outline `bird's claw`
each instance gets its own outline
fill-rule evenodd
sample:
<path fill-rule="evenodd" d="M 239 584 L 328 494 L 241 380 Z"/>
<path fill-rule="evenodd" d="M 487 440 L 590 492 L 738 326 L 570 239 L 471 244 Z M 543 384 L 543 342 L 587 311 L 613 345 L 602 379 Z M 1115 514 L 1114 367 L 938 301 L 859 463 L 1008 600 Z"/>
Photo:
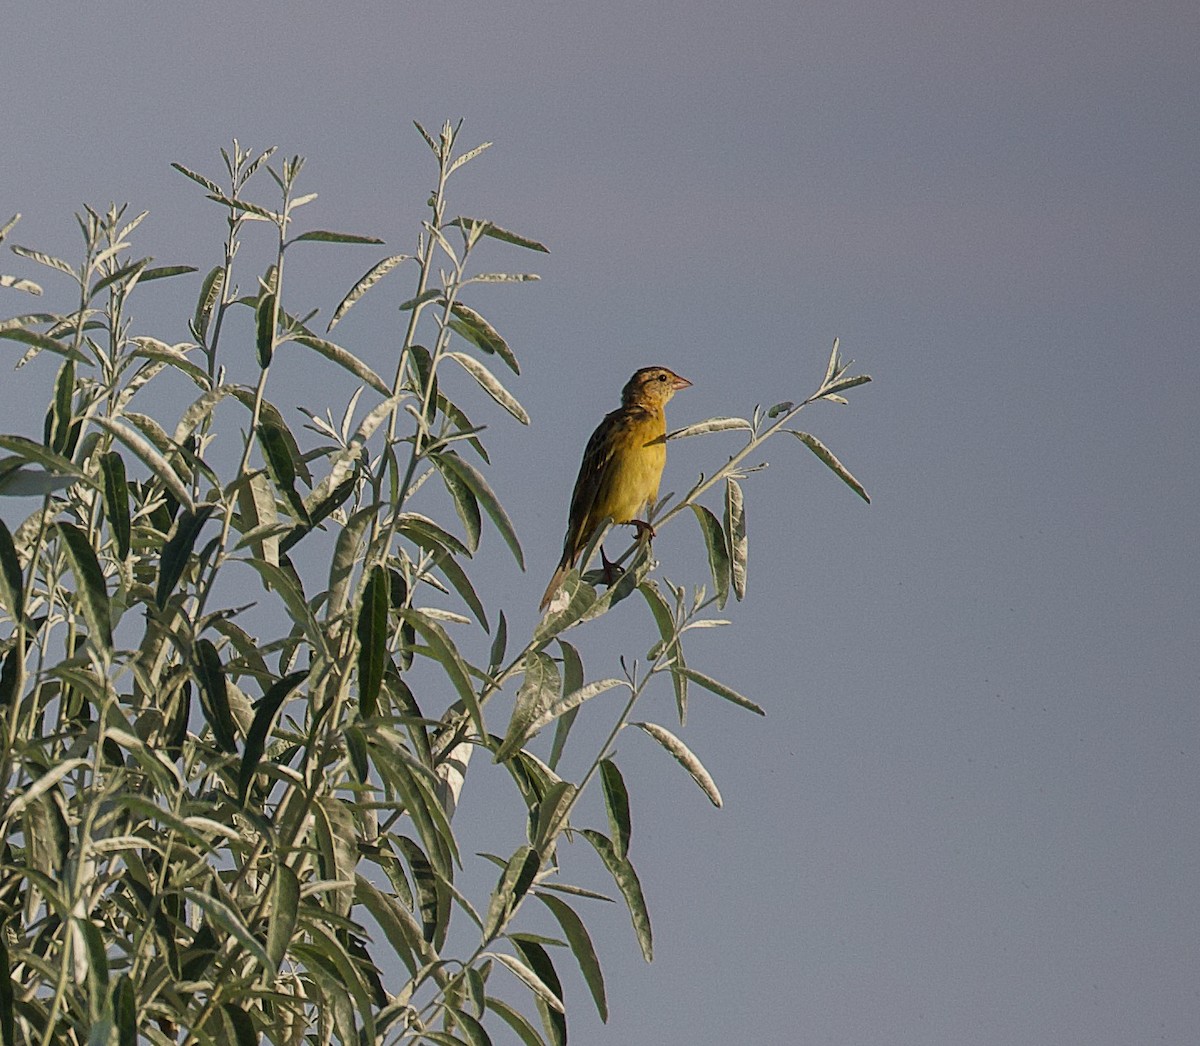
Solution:
<path fill-rule="evenodd" d="M 649 522 L 638 519 L 634 519 L 629 522 L 637 530 L 636 540 L 641 541 L 644 537 L 648 540 L 652 540 L 656 535 L 655 528 Z"/>

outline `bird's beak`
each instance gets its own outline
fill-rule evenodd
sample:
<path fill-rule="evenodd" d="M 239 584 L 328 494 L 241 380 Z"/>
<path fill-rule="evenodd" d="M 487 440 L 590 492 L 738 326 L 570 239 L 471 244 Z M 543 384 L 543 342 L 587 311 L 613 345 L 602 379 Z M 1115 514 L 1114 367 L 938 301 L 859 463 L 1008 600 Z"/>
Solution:
<path fill-rule="evenodd" d="M 693 384 L 688 380 L 675 374 L 672 383 L 672 388 L 677 391 L 689 387 Z"/>

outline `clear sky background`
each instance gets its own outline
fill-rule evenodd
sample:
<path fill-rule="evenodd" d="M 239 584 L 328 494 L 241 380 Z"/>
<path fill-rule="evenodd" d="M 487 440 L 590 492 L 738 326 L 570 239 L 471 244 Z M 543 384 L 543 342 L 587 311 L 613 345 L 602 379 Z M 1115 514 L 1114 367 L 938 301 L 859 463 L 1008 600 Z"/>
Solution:
<path fill-rule="evenodd" d="M 727 628 L 698 636 L 689 660 L 767 706 L 765 721 L 696 694 L 685 738 L 715 776 L 727 803 L 719 813 L 647 738 L 623 740 L 620 755 L 636 802 L 633 852 L 655 923 L 657 960 L 645 967 L 622 910 L 592 915 L 614 1012 L 603 1027 L 566 960 L 572 1041 L 585 1046 L 721 1043 L 950 1046 L 1194 1044 L 1200 1024 L 1200 551 L 1197 546 L 1200 359 L 1200 10 L 1194 2 L 782 2 L 218 3 L 20 4 L 6 11 L 0 49 L 0 211 L 25 213 L 14 239 L 75 258 L 74 209 L 119 200 L 151 211 L 138 242 L 161 263 L 215 264 L 222 218 L 168 162 L 215 173 L 229 139 L 306 155 L 311 226 L 373 233 L 408 251 L 433 168 L 410 122 L 466 118 L 465 140 L 498 143 L 457 180 L 456 205 L 549 243 L 548 258 L 494 250 L 489 266 L 537 269 L 543 282 L 477 299 L 525 365 L 513 388 L 535 419 L 527 431 L 480 405 L 496 450 L 493 478 L 521 532 L 531 570 L 521 575 L 486 534 L 481 589 L 525 631 L 559 550 L 568 494 L 587 435 L 636 366 L 664 362 L 696 383 L 668 408 L 672 426 L 804 396 L 817 385 L 834 335 L 875 382 L 803 417 L 872 492 L 868 508 L 794 441 L 766 449 L 772 467 L 747 481 L 751 589 Z M 403 281 L 392 276 L 341 327 L 345 342 L 384 372 Z M 326 248 L 300 264 L 326 313 L 378 254 L 368 248 Z M 38 435 L 50 368 L 0 377 L 5 430 Z M 716 435 L 673 445 L 664 489 L 683 490 L 738 444 Z M 682 517 L 655 542 L 662 570 L 676 582 L 704 580 L 696 528 Z M 327 387 L 297 370 L 293 404 L 324 406 Z M 462 831 L 488 832 L 486 797 L 466 795 Z M 592 676 L 615 674 L 613 649 L 598 642 L 588 653 Z M 144 292 L 190 306 L 194 286 Z M 10 255 L 0 269 L 54 282 Z M 628 636 L 651 627 L 631 600 Z M 670 723 L 668 691 L 645 715 Z M 28 306 L 9 292 L 5 315 Z"/>

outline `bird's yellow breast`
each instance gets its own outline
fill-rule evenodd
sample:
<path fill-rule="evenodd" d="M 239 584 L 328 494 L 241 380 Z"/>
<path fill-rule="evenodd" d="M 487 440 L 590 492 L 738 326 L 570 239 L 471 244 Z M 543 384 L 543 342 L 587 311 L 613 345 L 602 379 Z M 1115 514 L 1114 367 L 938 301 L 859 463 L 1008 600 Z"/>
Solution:
<path fill-rule="evenodd" d="M 657 499 L 659 486 L 666 459 L 666 445 L 662 438 L 666 429 L 659 411 L 657 418 L 652 415 L 627 426 L 620 434 L 620 444 L 602 478 L 594 507 L 595 522 L 607 516 L 617 523 L 626 523 L 640 516 L 649 504 Z"/>

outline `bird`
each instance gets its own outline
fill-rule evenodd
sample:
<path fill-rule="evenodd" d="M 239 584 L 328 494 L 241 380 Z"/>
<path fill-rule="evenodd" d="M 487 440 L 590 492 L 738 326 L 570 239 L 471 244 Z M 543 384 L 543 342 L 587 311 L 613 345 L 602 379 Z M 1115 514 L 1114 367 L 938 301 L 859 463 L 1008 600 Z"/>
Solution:
<path fill-rule="evenodd" d="M 677 391 L 690 387 L 692 383 L 664 366 L 649 366 L 637 370 L 622 389 L 620 407 L 607 414 L 588 440 L 572 495 L 561 559 L 538 608 L 544 610 L 598 528 L 608 520 L 618 524 L 633 524 L 639 536 L 654 536 L 654 529 L 638 515 L 655 503 L 666 458 L 666 432 L 664 406 Z"/>

